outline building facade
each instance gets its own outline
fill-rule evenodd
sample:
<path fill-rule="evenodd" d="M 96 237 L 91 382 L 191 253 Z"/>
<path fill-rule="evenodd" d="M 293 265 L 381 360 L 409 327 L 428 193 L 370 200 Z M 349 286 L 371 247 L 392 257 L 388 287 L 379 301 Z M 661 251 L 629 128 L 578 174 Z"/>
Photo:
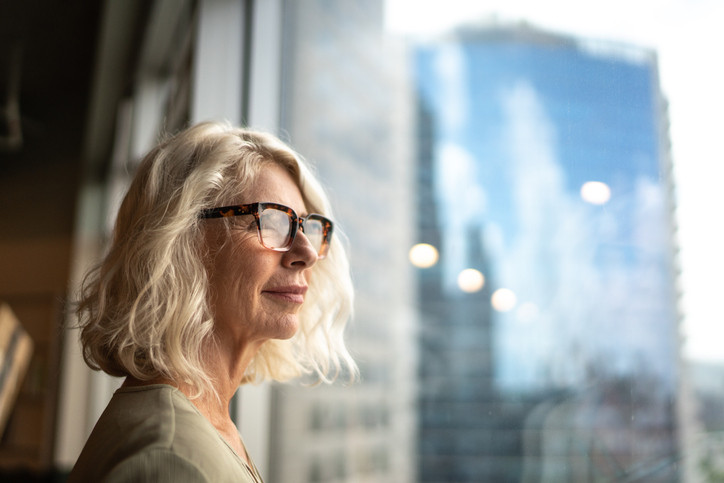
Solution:
<path fill-rule="evenodd" d="M 415 415 L 415 318 L 413 273 L 406 256 L 414 234 L 412 125 L 412 93 L 409 77 L 409 59 L 401 45 L 390 42 L 383 30 L 383 2 L 297 0 L 285 2 L 284 16 L 282 132 L 288 133 L 294 147 L 314 164 L 331 197 L 336 216 L 347 237 L 356 292 L 355 313 L 349 329 L 348 342 L 361 371 L 360 383 L 313 387 L 281 386 L 274 389 L 273 419 L 275 426 L 272 445 L 275 461 L 283 461 L 271 475 L 274 481 L 320 481 L 397 482 L 415 481 L 414 449 Z"/>
<path fill-rule="evenodd" d="M 420 241 L 436 244 L 441 258 L 436 266 L 419 271 L 419 304 L 423 311 L 420 334 L 418 471 L 421 481 L 592 481 L 600 479 L 642 478 L 648 481 L 670 481 L 679 479 L 678 423 L 675 404 L 678 388 L 679 348 L 666 106 L 659 87 L 656 54 L 629 46 L 561 37 L 525 27 L 466 29 L 417 47 L 415 70 L 424 129 L 420 129 L 418 210 L 434 214 L 418 222 Z M 468 269 L 480 270 L 486 282 L 469 294 L 460 277 Z"/>

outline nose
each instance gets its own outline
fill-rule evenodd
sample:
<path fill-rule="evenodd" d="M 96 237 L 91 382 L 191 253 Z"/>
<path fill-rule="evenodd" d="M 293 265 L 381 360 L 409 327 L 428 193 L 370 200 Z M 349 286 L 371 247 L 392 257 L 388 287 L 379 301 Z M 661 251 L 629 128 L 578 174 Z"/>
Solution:
<path fill-rule="evenodd" d="M 309 268 L 313 266 L 318 259 L 318 252 L 306 236 L 301 230 L 298 230 L 289 251 L 285 252 L 283 263 L 290 268 Z"/>

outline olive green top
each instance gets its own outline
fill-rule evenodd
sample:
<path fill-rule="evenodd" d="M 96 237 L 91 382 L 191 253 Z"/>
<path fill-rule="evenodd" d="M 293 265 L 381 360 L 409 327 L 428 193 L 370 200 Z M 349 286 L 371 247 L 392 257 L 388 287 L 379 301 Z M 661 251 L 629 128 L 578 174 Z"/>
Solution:
<path fill-rule="evenodd" d="M 99 419 L 69 477 L 68 482 L 230 482 L 257 483 L 262 481 L 254 465 L 248 467 L 210 423 L 182 392 L 169 385 L 158 384 L 138 387 L 124 387 L 116 391 L 109 404 Z"/>

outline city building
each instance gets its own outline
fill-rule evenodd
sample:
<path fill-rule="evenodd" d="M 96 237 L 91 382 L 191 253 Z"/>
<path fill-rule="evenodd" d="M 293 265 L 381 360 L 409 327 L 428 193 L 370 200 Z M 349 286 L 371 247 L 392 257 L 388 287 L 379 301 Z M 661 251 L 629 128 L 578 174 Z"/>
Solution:
<path fill-rule="evenodd" d="M 384 35 L 383 1 L 338 1 L 304 0 L 285 3 L 283 30 L 282 131 L 288 135 L 296 149 L 312 162 L 329 190 L 340 225 L 348 237 L 352 272 L 356 293 L 355 314 L 349 330 L 349 345 L 360 367 L 361 381 L 353 385 L 338 383 L 332 386 L 276 386 L 273 393 L 272 459 L 285 462 L 273 467 L 272 481 L 358 481 L 398 483 L 415 480 L 415 338 L 414 275 L 406 254 L 414 239 L 413 168 L 413 100 L 407 51 Z"/>
<path fill-rule="evenodd" d="M 419 241 L 438 245 L 439 261 L 434 267 L 419 270 L 419 302 L 422 309 L 419 364 L 418 472 L 420 481 L 591 481 L 599 479 L 642 478 L 651 481 L 671 481 L 679 478 L 678 420 L 675 403 L 679 386 L 679 340 L 666 105 L 660 90 L 655 52 L 631 46 L 559 36 L 523 26 L 467 28 L 420 44 L 416 51 L 415 73 L 420 105 L 418 210 L 431 214 L 418 222 Z M 465 277 L 471 268 L 480 272 L 484 281 L 472 294 Z"/>

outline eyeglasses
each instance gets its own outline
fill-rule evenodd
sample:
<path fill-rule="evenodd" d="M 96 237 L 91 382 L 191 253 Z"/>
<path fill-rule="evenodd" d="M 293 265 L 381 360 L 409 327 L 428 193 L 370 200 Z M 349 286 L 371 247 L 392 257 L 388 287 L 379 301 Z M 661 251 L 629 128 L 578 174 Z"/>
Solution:
<path fill-rule="evenodd" d="M 220 218 L 250 215 L 255 217 L 259 242 L 266 248 L 276 251 L 284 252 L 290 250 L 298 230 L 302 231 L 315 249 L 319 258 L 324 258 L 328 251 L 333 229 L 333 222 L 324 216 L 317 214 L 310 214 L 305 217 L 299 217 L 293 209 L 281 204 L 265 202 L 227 206 L 202 210 L 199 216 L 203 218 Z"/>

